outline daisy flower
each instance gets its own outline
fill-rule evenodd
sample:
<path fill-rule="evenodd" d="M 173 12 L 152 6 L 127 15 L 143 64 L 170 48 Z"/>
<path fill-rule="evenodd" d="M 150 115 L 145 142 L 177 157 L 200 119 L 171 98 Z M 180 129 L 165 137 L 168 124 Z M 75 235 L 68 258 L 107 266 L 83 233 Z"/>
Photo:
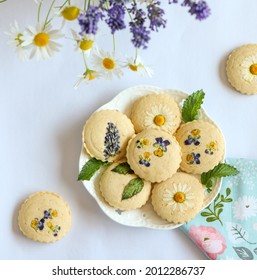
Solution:
<path fill-rule="evenodd" d="M 91 51 L 93 48 L 94 43 L 95 39 L 95 36 L 92 34 L 87 34 L 83 33 L 83 36 L 80 36 L 75 30 L 71 29 L 71 34 L 72 32 L 73 39 L 75 42 L 75 46 L 77 51 L 83 52 L 87 57 L 89 56 Z"/>
<path fill-rule="evenodd" d="M 37 60 L 50 58 L 54 53 L 60 50 L 58 49 L 62 46 L 54 40 L 56 40 L 64 36 L 61 32 L 60 30 L 53 30 L 51 24 L 46 25 L 44 29 L 43 26 L 38 24 L 36 27 L 30 26 L 25 30 L 24 35 L 20 37 L 23 41 L 23 46 L 28 46 L 31 50 L 30 58 L 32 58 L 36 55 Z"/>
<path fill-rule="evenodd" d="M 95 71 L 93 70 L 87 69 L 83 74 L 79 76 L 79 78 L 75 84 L 74 87 L 74 89 L 77 89 L 82 83 L 86 83 L 86 84 L 93 80 L 97 78 L 99 78 L 99 74 Z"/>
<path fill-rule="evenodd" d="M 182 212 L 190 207 L 194 206 L 193 205 L 192 198 L 193 200 L 194 196 L 191 192 L 191 187 L 187 186 L 189 185 L 178 183 L 180 184 L 173 184 L 173 189 L 171 190 L 166 190 L 164 194 L 163 195 L 163 199 L 166 203 L 168 205 L 171 207 L 171 211 L 175 211 L 178 210 Z"/>
<path fill-rule="evenodd" d="M 257 55 L 253 55 L 244 59 L 244 60 L 241 65 L 242 67 L 242 73 L 243 77 L 246 81 L 253 82 L 251 81 L 257 82 Z"/>
<path fill-rule="evenodd" d="M 94 66 L 94 67 L 99 74 L 107 79 L 111 79 L 114 77 L 112 76 L 117 76 L 119 79 L 123 74 L 123 73 L 121 69 L 122 66 L 120 62 L 116 57 L 114 53 L 106 52 L 102 50 L 98 50 L 93 54 L 92 58 L 92 62 Z"/>
<path fill-rule="evenodd" d="M 132 71 L 137 73 L 141 76 L 143 77 L 146 76 L 152 77 L 153 75 L 153 71 L 151 67 L 144 65 L 143 61 L 142 60 L 138 55 L 136 59 L 135 59 L 132 57 L 128 58 L 127 62 L 125 66 L 126 67 L 127 67 Z"/>
<path fill-rule="evenodd" d="M 14 47 L 17 54 L 20 59 L 24 61 L 25 60 L 28 58 L 27 52 L 27 48 L 23 45 L 24 41 L 22 39 L 23 34 L 20 31 L 20 29 L 17 22 L 15 20 L 14 24 L 11 24 L 10 27 L 10 32 L 5 32 L 5 34 L 11 37 L 11 40 L 9 42 L 10 45 Z"/>
<path fill-rule="evenodd" d="M 256 216 L 257 212 L 257 198 L 256 198 L 252 196 L 242 196 L 244 197 L 239 197 L 238 200 L 234 203 L 233 212 L 235 218 L 239 220 L 246 220 L 251 217 Z"/>
<path fill-rule="evenodd" d="M 174 116 L 166 105 L 164 105 L 158 104 L 160 105 L 156 105 L 152 106 L 151 110 L 147 112 L 144 122 L 144 125 L 149 128 L 154 128 L 161 127 L 166 130 L 168 131 L 172 130 L 173 126 L 173 120 Z"/>

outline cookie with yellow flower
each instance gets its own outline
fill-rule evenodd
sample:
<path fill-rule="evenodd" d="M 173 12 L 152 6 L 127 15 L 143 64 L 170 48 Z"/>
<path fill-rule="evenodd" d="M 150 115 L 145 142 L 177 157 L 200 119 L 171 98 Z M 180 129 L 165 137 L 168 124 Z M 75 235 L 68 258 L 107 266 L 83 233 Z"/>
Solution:
<path fill-rule="evenodd" d="M 126 115 L 119 111 L 115 110 L 100 110 L 93 113 L 87 121 L 84 126 L 82 135 L 84 147 L 91 157 L 94 157 L 99 160 L 111 162 L 121 159 L 125 156 L 127 144 L 129 140 L 135 133 L 133 125 L 130 120 Z"/>
<path fill-rule="evenodd" d="M 225 149 L 225 143 L 224 138 L 220 130 L 214 125 L 209 122 L 203 121 L 193 121 L 181 125 L 177 131 L 175 136 L 181 147 L 182 155 L 182 159 L 180 167 L 184 172 L 195 174 L 201 174 L 210 170 L 216 166 L 219 162 L 223 160 Z"/>
<path fill-rule="evenodd" d="M 238 91 L 243 94 L 250 95 L 257 94 L 257 44 L 248 44 L 250 45 L 245 45 L 238 48 L 233 51 L 229 56 L 227 62 L 226 68 L 227 76 L 228 80 L 233 87 Z"/>
<path fill-rule="evenodd" d="M 137 133 L 147 128 L 152 128 L 164 130 L 173 134 L 179 126 L 181 121 L 181 114 L 180 109 L 178 105 L 174 99 L 170 95 L 164 94 L 150 94 L 145 96 L 144 96 L 135 101 L 132 107 L 131 115 L 131 119 Z"/>
<path fill-rule="evenodd" d="M 161 130 L 151 129 L 146 129 L 139 133 L 133 138 L 130 141 L 127 148 L 127 159 L 129 164 L 131 168 L 139 177 L 151 182 L 160 182 L 165 180 L 173 175 L 178 170 L 181 160 L 181 150 L 179 145 L 175 137 L 165 131 Z"/>
<path fill-rule="evenodd" d="M 202 208 L 204 199 L 204 189 L 201 183 L 192 175 L 187 174 L 182 172 L 178 172 L 166 181 L 160 183 L 154 184 L 151 198 L 153 207 L 156 213 L 162 218 L 170 222 L 177 224 L 183 223 L 187 222 L 195 217 Z"/>
<path fill-rule="evenodd" d="M 139 208 L 143 206 L 148 200 L 150 196 L 151 192 L 151 183 L 144 180 L 135 175 L 126 161 L 120 161 L 112 164 L 105 170 L 101 177 L 99 185 L 100 185 L 100 191 L 106 202 L 111 206 L 117 209 L 124 210 L 131 210 Z"/>
<path fill-rule="evenodd" d="M 71 211 L 69 205 L 58 194 L 51 192 L 36 192 L 28 197 L 22 205 L 19 212 L 18 219 L 18 224 L 20 229 L 25 236 L 33 240 L 46 243 L 53 242 L 59 240 L 65 236 L 69 230 L 71 226 Z"/>

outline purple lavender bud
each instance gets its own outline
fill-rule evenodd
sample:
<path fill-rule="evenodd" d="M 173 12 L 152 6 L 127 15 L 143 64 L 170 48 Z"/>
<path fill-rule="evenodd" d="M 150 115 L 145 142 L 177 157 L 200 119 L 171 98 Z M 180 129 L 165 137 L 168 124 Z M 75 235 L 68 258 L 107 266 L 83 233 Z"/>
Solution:
<path fill-rule="evenodd" d="M 161 27 L 165 28 L 166 26 L 166 20 L 163 19 L 164 14 L 165 14 L 164 10 L 159 7 L 160 5 L 160 1 L 153 1 L 155 2 L 151 2 L 147 7 L 148 15 L 148 17 L 150 21 L 150 29 L 154 31 L 158 31 L 158 28 Z"/>
<path fill-rule="evenodd" d="M 108 19 L 106 19 L 106 22 L 111 29 L 111 33 L 114 34 L 116 31 L 121 30 L 126 28 L 125 21 L 124 22 L 125 16 L 125 8 L 123 4 L 115 4 L 108 10 L 107 11 Z"/>

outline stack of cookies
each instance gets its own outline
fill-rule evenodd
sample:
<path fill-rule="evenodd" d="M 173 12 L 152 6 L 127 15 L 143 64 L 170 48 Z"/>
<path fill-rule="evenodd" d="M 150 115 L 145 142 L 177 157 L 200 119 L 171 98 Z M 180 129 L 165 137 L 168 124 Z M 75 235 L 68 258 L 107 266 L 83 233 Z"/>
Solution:
<path fill-rule="evenodd" d="M 225 146 L 222 134 L 217 127 L 210 123 L 205 121 L 196 120 L 185 123 L 182 121 L 181 108 L 171 95 L 160 93 L 156 94 L 149 94 L 138 98 L 132 105 L 131 115 L 127 116 L 121 112 L 114 110 L 101 110 L 94 113 L 85 124 L 83 131 L 83 146 L 91 157 L 104 162 L 109 162 L 109 166 L 104 171 L 100 180 L 100 190 L 103 197 L 110 206 L 123 210 L 132 210 L 142 207 L 150 198 L 154 211 L 163 219 L 176 224 L 184 223 L 192 219 L 203 208 L 204 194 L 204 188 L 197 176 L 212 169 L 222 161 Z"/>

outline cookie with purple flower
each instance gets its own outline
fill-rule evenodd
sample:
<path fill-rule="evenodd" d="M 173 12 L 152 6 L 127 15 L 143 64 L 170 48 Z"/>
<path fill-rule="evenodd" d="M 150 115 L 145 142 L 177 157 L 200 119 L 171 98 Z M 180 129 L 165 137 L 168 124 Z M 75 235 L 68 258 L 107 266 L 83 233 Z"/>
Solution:
<path fill-rule="evenodd" d="M 35 241 L 47 243 L 52 242 L 59 240 L 65 236 L 69 230 L 71 226 L 71 211 L 69 206 L 58 194 L 51 192 L 38 192 L 29 196 L 22 205 L 19 212 L 18 219 L 19 228 L 25 236 Z"/>
<path fill-rule="evenodd" d="M 208 171 L 215 167 L 224 158 L 225 146 L 224 138 L 220 130 L 213 124 L 209 122 L 201 121 L 192 121 L 181 125 L 177 131 L 175 135 L 181 147 L 182 153 L 182 160 L 180 168 L 187 173 L 200 174 Z"/>
<path fill-rule="evenodd" d="M 139 133 L 133 138 L 130 141 L 127 148 L 127 159 L 130 166 L 133 171 L 141 178 L 147 181 L 154 182 L 160 182 L 165 180 L 170 177 L 175 173 L 176 173 L 180 165 L 181 159 L 181 150 L 179 145 L 175 137 L 165 131 L 161 130 L 151 129 L 146 129 Z"/>
<path fill-rule="evenodd" d="M 84 147 L 91 157 L 94 157 L 99 160 L 111 162 L 118 160 L 124 157 L 126 152 L 126 147 L 129 140 L 134 134 L 134 127 L 132 123 L 128 117 L 124 114 L 119 111 L 113 110 L 101 110 L 92 114 L 84 126 L 82 135 Z"/>

